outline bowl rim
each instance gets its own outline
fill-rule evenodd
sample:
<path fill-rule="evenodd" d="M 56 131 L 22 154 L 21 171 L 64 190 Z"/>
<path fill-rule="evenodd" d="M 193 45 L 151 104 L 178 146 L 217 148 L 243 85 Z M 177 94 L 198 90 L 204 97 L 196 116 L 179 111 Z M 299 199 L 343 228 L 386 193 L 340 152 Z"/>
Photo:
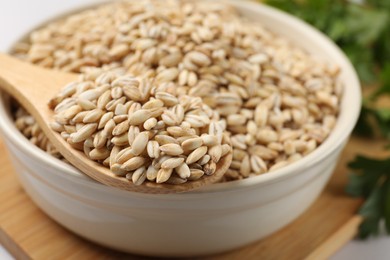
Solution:
<path fill-rule="evenodd" d="M 344 109 L 340 109 L 335 128 L 331 132 L 324 142 L 312 152 L 296 162 L 274 171 L 270 174 L 265 174 L 241 180 L 214 184 L 190 193 L 220 192 L 255 186 L 257 187 L 281 181 L 286 178 L 290 178 L 323 160 L 331 154 L 346 141 L 357 121 L 360 112 L 361 102 L 361 94 L 360 83 L 355 70 L 346 56 L 334 42 L 315 28 L 293 16 L 269 6 L 259 3 L 244 1 L 226 0 L 231 4 L 244 8 L 249 8 L 263 14 L 283 22 L 296 30 L 301 31 L 305 36 L 309 35 L 330 52 L 339 57 L 340 61 L 338 65 L 342 68 L 342 72 L 348 80 L 348 84 L 346 84 L 340 107 L 348 107 L 348 112 Z M 103 185 L 88 177 L 72 166 L 48 154 L 28 141 L 16 127 L 7 107 L 6 96 L 0 92 L 0 122 L 1 130 L 6 140 L 13 143 L 27 154 L 35 159 L 40 161 L 49 166 L 57 169 L 56 173 L 59 177 L 70 176 L 88 181 L 92 184 Z M 348 106 L 346 105 L 348 97 Z M 339 120 L 343 117 L 343 121 Z"/>

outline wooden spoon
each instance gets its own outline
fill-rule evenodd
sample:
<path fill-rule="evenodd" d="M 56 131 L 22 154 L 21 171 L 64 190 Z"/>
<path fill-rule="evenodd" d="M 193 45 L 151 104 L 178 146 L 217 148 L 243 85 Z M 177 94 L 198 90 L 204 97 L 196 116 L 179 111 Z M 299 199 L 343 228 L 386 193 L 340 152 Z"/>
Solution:
<path fill-rule="evenodd" d="M 159 184 L 145 181 L 141 186 L 135 185 L 130 181 L 123 177 L 119 177 L 115 175 L 107 168 L 87 158 L 84 153 L 73 148 L 56 132 L 51 129 L 50 122 L 54 122 L 54 113 L 48 106 L 49 100 L 57 94 L 67 84 L 78 79 L 78 75 L 66 73 L 45 69 L 23 62 L 4 54 L 0 54 L 0 87 L 14 97 L 36 120 L 50 141 L 67 160 L 77 168 L 84 173 L 97 181 L 106 185 L 129 191 L 148 193 L 173 193 L 190 191 L 215 182 L 221 179 L 223 175 L 229 167 L 232 160 L 232 152 L 221 159 L 217 166 L 216 172 L 210 176 L 203 176 L 200 180 L 188 182 L 180 185 L 164 184 Z"/>

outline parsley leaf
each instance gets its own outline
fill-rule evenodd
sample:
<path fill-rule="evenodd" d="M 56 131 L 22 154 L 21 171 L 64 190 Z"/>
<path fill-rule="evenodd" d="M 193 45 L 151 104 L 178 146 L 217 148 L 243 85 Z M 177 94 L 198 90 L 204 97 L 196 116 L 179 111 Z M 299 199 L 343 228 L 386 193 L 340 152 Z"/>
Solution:
<path fill-rule="evenodd" d="M 372 117 L 373 111 L 363 105 L 362 109 L 357 122 L 356 126 L 354 130 L 354 133 L 359 135 L 369 137 L 373 137 L 374 135 L 374 131 L 372 125 L 370 121 L 370 117 Z"/>
<path fill-rule="evenodd" d="M 370 196 L 370 192 L 374 189 L 383 174 L 389 173 L 390 177 L 390 158 L 387 160 L 377 160 L 361 156 L 357 156 L 354 161 L 350 162 L 348 166 L 357 172 L 350 176 L 350 181 L 346 189 L 349 194 L 356 197 L 362 197 L 366 198 Z"/>
<path fill-rule="evenodd" d="M 383 214 L 382 207 L 381 203 L 383 195 L 383 186 L 375 186 L 369 197 L 359 211 L 359 214 L 365 218 L 364 222 L 359 226 L 359 232 L 358 236 L 363 239 L 367 238 L 371 235 L 377 235 L 379 232 L 379 225 Z"/>
<path fill-rule="evenodd" d="M 366 106 L 363 106 L 357 123 L 354 132 L 362 136 L 370 137 L 374 137 L 374 128 L 379 129 L 382 136 L 390 140 L 390 108 L 377 108 L 373 109 Z"/>
<path fill-rule="evenodd" d="M 373 100 L 374 100 L 380 96 L 385 94 L 390 95 L 390 59 L 389 62 L 385 64 L 383 69 L 380 75 L 381 86 L 378 88 L 370 98 Z"/>
<path fill-rule="evenodd" d="M 362 197 L 367 199 L 359 211 L 359 214 L 364 217 L 364 221 L 359 228 L 359 237 L 364 239 L 372 235 L 378 235 L 380 220 L 385 218 L 385 221 L 388 233 L 390 234 L 390 203 L 388 203 L 390 198 L 390 158 L 382 160 L 371 159 L 361 156 L 357 156 L 354 161 L 349 164 L 349 167 L 356 171 L 350 176 L 350 180 L 346 189 L 347 193 L 355 197 Z"/>
<path fill-rule="evenodd" d="M 390 195 L 390 179 L 387 179 L 383 193 L 384 193 L 382 198 L 384 218 L 385 218 L 386 231 L 390 234 Z"/>

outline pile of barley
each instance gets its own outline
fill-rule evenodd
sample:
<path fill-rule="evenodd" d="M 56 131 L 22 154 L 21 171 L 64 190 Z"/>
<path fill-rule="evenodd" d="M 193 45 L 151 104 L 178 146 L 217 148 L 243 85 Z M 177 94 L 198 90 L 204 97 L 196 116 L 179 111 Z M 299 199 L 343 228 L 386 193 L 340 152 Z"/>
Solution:
<path fill-rule="evenodd" d="M 202 102 L 202 98 L 183 95 L 177 96 L 175 84 L 164 84 L 156 85 L 153 79 L 137 78 L 127 75 L 122 75 L 111 72 L 99 74 L 94 73 L 83 75 L 79 82 L 74 82 L 65 87 L 51 102 L 55 115 L 55 121 L 52 125 L 53 129 L 61 134 L 63 138 L 75 148 L 83 151 L 89 159 L 97 161 L 110 168 L 113 173 L 119 176 L 124 176 L 135 184 L 140 186 L 146 179 L 158 183 L 165 183 L 178 184 L 200 179 L 204 174 L 211 175 L 216 171 L 217 164 L 221 158 L 229 153 L 232 148 L 227 144 L 226 133 L 224 139 L 225 122 L 219 120 L 219 115 Z"/>
<path fill-rule="evenodd" d="M 274 34 L 255 22 L 248 21 L 241 17 L 234 8 L 218 2 L 141 0 L 113 3 L 80 13 L 50 24 L 32 34 L 28 43 L 19 44 L 15 49 L 15 55 L 33 63 L 46 67 L 75 72 L 83 72 L 90 67 L 100 67 L 121 68 L 131 75 L 148 78 L 155 78 L 157 85 L 169 82 L 176 84 L 176 94 L 200 97 L 226 121 L 227 131 L 231 134 L 234 156 L 232 165 L 225 175 L 225 180 L 235 180 L 257 175 L 277 169 L 297 160 L 311 152 L 323 142 L 331 131 L 336 121 L 343 86 L 337 81 L 338 69 L 295 47 L 283 38 Z"/>
<path fill-rule="evenodd" d="M 45 135 L 35 120 L 26 110 L 19 106 L 15 114 L 15 124 L 17 128 L 25 137 L 29 139 L 31 143 L 37 146 L 41 149 L 45 151 L 52 156 L 64 160 L 61 154 L 57 150 L 50 142 Z"/>

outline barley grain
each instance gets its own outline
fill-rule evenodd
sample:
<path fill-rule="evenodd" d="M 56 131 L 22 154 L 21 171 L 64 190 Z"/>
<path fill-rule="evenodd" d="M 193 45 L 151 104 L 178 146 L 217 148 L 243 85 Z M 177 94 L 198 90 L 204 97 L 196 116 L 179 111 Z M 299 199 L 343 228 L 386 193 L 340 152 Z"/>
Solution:
<path fill-rule="evenodd" d="M 136 155 L 140 155 L 145 149 L 148 143 L 149 139 L 149 133 L 148 131 L 144 131 L 144 132 L 139 133 L 135 138 L 131 146 L 132 148 L 133 153 Z"/>
<path fill-rule="evenodd" d="M 151 118 L 147 120 L 146 120 L 143 125 L 143 126 L 145 129 L 146 130 L 150 130 L 154 128 L 157 124 L 157 119 L 155 118 Z"/>
<path fill-rule="evenodd" d="M 216 163 L 212 161 L 212 162 L 207 163 L 204 167 L 203 170 L 204 168 L 204 172 L 206 175 L 210 175 L 214 174 L 217 168 L 217 167 Z"/>
<path fill-rule="evenodd" d="M 186 158 L 186 163 L 189 164 L 195 163 L 197 161 L 201 158 L 206 154 L 208 149 L 207 148 L 206 146 L 203 146 L 196 149 L 188 155 L 187 160 Z"/>
<path fill-rule="evenodd" d="M 123 163 L 121 167 L 123 169 L 127 171 L 133 171 L 145 164 L 147 160 L 143 157 L 137 156 L 139 157 L 134 157 L 130 159 L 124 163 Z"/>
<path fill-rule="evenodd" d="M 162 163 L 161 166 L 162 169 L 173 169 L 179 166 L 184 162 L 184 158 L 171 158 L 167 160 Z"/>
<path fill-rule="evenodd" d="M 210 156 L 213 162 L 218 163 L 216 162 L 220 162 L 219 161 L 222 156 L 222 149 L 221 145 L 216 145 L 214 146 L 213 146 L 208 149 L 208 153 Z"/>
<path fill-rule="evenodd" d="M 250 158 L 250 163 L 252 171 L 256 173 L 256 174 L 260 174 L 266 172 L 267 170 L 267 166 L 265 162 L 260 157 L 256 155 L 252 155 Z"/>
<path fill-rule="evenodd" d="M 131 179 L 134 184 L 138 186 L 142 184 L 146 179 L 146 168 L 147 167 L 143 166 L 134 171 L 134 172 Z"/>
<path fill-rule="evenodd" d="M 123 177 L 124 175 L 125 177 L 128 172 L 126 170 L 122 169 L 121 165 L 119 164 L 115 164 L 111 166 L 110 169 L 115 175 Z"/>
<path fill-rule="evenodd" d="M 201 137 L 194 137 L 196 138 L 191 138 L 186 140 L 181 143 L 181 147 L 182 147 L 184 151 L 191 151 L 196 149 L 202 146 L 203 145 L 203 141 Z"/>
<path fill-rule="evenodd" d="M 183 150 L 180 145 L 171 143 L 167 144 L 165 144 L 159 147 L 160 151 L 167 155 L 175 156 L 180 155 L 183 153 Z"/>
<path fill-rule="evenodd" d="M 156 183 L 163 183 L 167 181 L 171 176 L 173 171 L 173 169 L 169 168 L 171 169 L 161 169 L 157 172 Z"/>
<path fill-rule="evenodd" d="M 199 179 L 204 175 L 204 171 L 197 169 L 190 169 L 190 175 L 187 179 L 191 181 L 194 181 Z"/>
<path fill-rule="evenodd" d="M 98 148 L 91 150 L 91 152 L 89 154 L 90 159 L 94 160 L 98 160 L 99 161 L 104 160 L 108 157 L 110 156 L 110 151 L 106 149 L 99 149 Z"/>
<path fill-rule="evenodd" d="M 129 127 L 129 123 L 128 120 L 126 120 L 122 122 L 115 126 L 113 130 L 112 131 L 112 135 L 117 136 L 121 135 L 127 132 L 128 132 Z"/>
<path fill-rule="evenodd" d="M 156 180 L 158 171 L 153 165 L 149 165 L 148 170 L 147 168 L 146 176 L 149 181 L 154 181 Z"/>
<path fill-rule="evenodd" d="M 70 140 L 71 138 L 72 142 L 77 143 L 84 141 L 89 138 L 92 134 L 97 128 L 97 124 L 95 123 L 91 123 L 93 124 L 88 124 L 84 126 L 79 130 L 77 132 L 73 133 L 70 136 Z"/>

